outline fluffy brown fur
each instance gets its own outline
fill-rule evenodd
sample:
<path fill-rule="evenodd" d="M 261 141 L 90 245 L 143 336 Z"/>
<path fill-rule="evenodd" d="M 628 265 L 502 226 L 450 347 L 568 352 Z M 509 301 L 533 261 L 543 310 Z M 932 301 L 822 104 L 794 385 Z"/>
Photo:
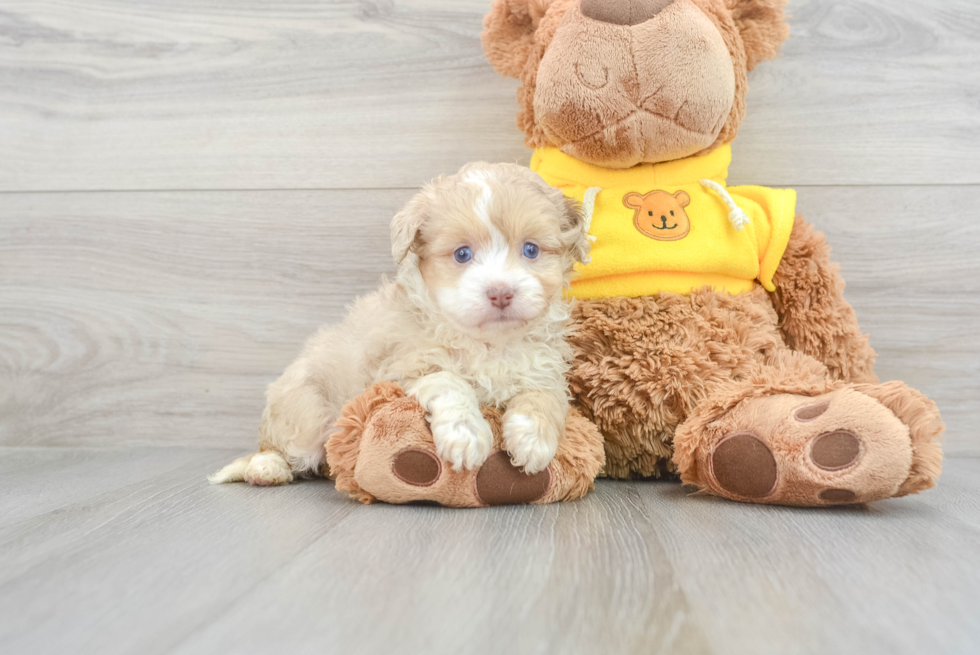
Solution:
<path fill-rule="evenodd" d="M 730 9 L 732 19 L 740 34 L 744 49 L 747 70 L 751 71 L 762 61 L 774 59 L 777 55 L 779 47 L 789 36 L 791 30 L 786 22 L 785 7 L 788 0 L 726 0 L 725 4 Z"/>
<path fill-rule="evenodd" d="M 788 347 L 814 357 L 824 364 L 833 378 L 849 382 L 878 382 L 873 370 L 876 355 L 871 347 L 867 334 L 862 334 L 854 311 L 844 298 L 845 283 L 839 272 L 839 266 L 830 261 L 830 249 L 824 237 L 801 217 L 797 217 L 786 253 L 774 277 L 777 290 L 772 296 L 772 302 L 781 319 L 780 330 Z"/>
<path fill-rule="evenodd" d="M 752 294 L 731 296 L 704 289 L 687 296 L 666 293 L 656 297 L 602 299 L 576 303 L 573 315 L 575 326 L 570 338 L 575 354 L 568 381 L 578 406 L 596 423 L 606 438 L 606 476 L 618 478 L 658 476 L 663 470 L 660 460 L 669 460 L 673 452 L 673 436 L 678 426 L 721 385 L 759 373 L 771 352 L 783 347 L 776 316 L 765 292 L 760 288 Z"/>
<path fill-rule="evenodd" d="M 484 19 L 485 30 L 482 35 L 482 41 L 487 59 L 501 75 L 514 78 L 519 78 L 538 40 L 536 33 L 540 26 L 541 21 L 554 3 L 553 0 L 498 0 L 493 3 L 490 13 Z"/>

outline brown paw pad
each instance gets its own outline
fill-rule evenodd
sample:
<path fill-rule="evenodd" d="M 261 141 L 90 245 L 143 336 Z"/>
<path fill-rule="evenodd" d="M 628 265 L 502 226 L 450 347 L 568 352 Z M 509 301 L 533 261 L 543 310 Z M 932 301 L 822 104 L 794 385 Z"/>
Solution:
<path fill-rule="evenodd" d="M 832 503 L 851 503 L 856 501 L 857 495 L 852 491 L 844 489 L 828 489 L 823 491 L 819 494 L 819 498 L 824 501 Z"/>
<path fill-rule="evenodd" d="M 713 476 L 719 485 L 725 490 L 734 495 L 746 498 L 761 498 L 770 494 L 777 483 L 777 468 L 775 459 L 771 451 L 757 436 L 751 433 L 742 432 L 730 435 L 720 442 L 713 452 L 711 460 Z"/>
<path fill-rule="evenodd" d="M 799 422 L 810 422 L 822 416 L 830 407 L 830 401 L 825 401 L 815 404 L 806 406 L 796 411 L 794 417 Z"/>
<path fill-rule="evenodd" d="M 549 489 L 551 476 L 548 469 L 533 475 L 528 475 L 513 465 L 508 454 L 504 451 L 497 451 L 490 456 L 480 469 L 476 479 L 477 492 L 482 502 L 487 505 L 501 505 L 528 504 L 542 497 Z"/>
<path fill-rule="evenodd" d="M 813 442 L 810 452 L 810 456 L 815 465 L 826 471 L 838 471 L 849 467 L 857 461 L 861 453 L 861 442 L 853 433 L 841 430 L 820 434 Z"/>
<path fill-rule="evenodd" d="M 394 475 L 404 482 L 413 486 L 424 487 L 432 485 L 439 478 L 441 471 L 441 464 L 438 458 L 432 453 L 423 450 L 409 449 L 401 452 L 393 459 L 392 470 Z"/>

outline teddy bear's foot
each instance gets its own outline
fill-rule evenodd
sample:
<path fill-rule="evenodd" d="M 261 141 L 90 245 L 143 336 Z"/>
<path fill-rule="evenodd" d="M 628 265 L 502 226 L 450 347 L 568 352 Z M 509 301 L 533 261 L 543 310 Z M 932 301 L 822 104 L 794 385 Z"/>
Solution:
<path fill-rule="evenodd" d="M 803 506 L 822 506 L 863 503 L 917 492 L 934 486 L 941 467 L 941 452 L 935 442 L 943 428 L 934 404 L 919 393 L 898 382 L 881 385 L 843 385 L 818 395 L 775 392 L 771 395 L 756 395 L 751 392 L 734 393 L 733 402 L 707 403 L 707 414 L 693 415 L 675 437 L 676 458 L 684 481 L 698 485 L 701 489 L 736 501 Z"/>
<path fill-rule="evenodd" d="M 436 504 L 451 507 L 477 507 L 493 505 L 526 504 L 540 501 L 551 489 L 553 465 L 535 475 L 527 475 L 512 465 L 506 452 L 496 449 L 478 469 L 455 471 L 451 464 L 438 456 L 424 412 L 415 399 L 404 397 L 390 402 L 373 414 L 360 439 L 358 456 L 353 473 L 353 481 L 361 493 L 369 494 L 370 499 L 399 504 L 412 503 Z M 495 433 L 499 435 L 499 418 L 488 415 Z"/>
<path fill-rule="evenodd" d="M 604 462 L 601 436 L 593 424 L 573 411 L 566 420 L 566 432 L 551 463 L 544 471 L 529 475 L 513 465 L 509 455 L 503 448 L 500 413 L 495 410 L 483 410 L 493 432 L 495 449 L 479 469 L 457 471 L 438 457 L 424 411 L 415 399 L 406 397 L 400 387 L 386 383 L 377 385 L 344 408 L 344 417 L 337 424 L 340 429 L 327 443 L 328 464 L 338 489 L 365 503 L 379 501 L 391 503 L 429 503 L 452 507 L 479 507 L 514 504 L 541 504 L 577 498 L 586 495 Z"/>
<path fill-rule="evenodd" d="M 508 454 L 499 450 L 492 453 L 481 467 L 475 471 L 454 471 L 433 452 L 416 448 L 407 448 L 392 457 L 391 474 L 395 479 L 384 480 L 383 471 L 368 472 L 361 476 L 362 481 L 391 502 L 417 502 L 459 507 L 470 507 L 519 504 L 529 504 L 542 499 L 551 487 L 552 479 L 551 467 L 534 475 L 528 475 L 513 465 Z"/>

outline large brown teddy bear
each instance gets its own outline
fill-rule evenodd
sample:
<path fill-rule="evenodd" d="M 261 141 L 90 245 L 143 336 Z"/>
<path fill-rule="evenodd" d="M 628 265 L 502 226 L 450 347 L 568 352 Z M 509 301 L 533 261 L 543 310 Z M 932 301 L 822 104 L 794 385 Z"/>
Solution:
<path fill-rule="evenodd" d="M 944 427 L 934 403 L 900 382 L 879 383 L 872 369 L 875 355 L 843 295 L 844 284 L 822 235 L 795 213 L 795 193 L 784 190 L 726 186 L 730 145 L 744 116 L 747 72 L 776 53 L 788 34 L 782 0 L 494 0 L 482 37 L 487 58 L 499 73 L 520 79 L 518 124 L 534 152 L 532 168 L 583 206 L 594 240 L 591 260 L 572 287 L 577 325 L 570 383 L 577 407 L 599 427 L 605 439 L 605 475 L 616 478 L 679 475 L 686 484 L 738 501 L 811 506 L 864 502 L 919 492 L 934 486 L 943 458 L 937 441 Z"/>

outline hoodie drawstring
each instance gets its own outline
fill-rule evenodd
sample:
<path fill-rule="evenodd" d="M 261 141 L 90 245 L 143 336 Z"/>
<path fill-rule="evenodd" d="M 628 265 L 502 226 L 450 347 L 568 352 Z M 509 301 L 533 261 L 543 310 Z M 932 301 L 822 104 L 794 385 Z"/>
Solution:
<path fill-rule="evenodd" d="M 590 234 L 592 218 L 594 213 L 595 203 L 597 196 L 602 190 L 600 187 L 590 187 L 585 191 L 581 205 L 582 214 L 584 222 L 584 230 L 589 238 L 594 244 L 596 237 Z M 590 263 L 591 257 L 583 263 Z"/>
<path fill-rule="evenodd" d="M 714 191 L 721 197 L 730 210 L 729 217 L 730 221 L 737 231 L 742 231 L 746 225 L 751 223 L 749 216 L 738 206 L 732 197 L 723 186 L 709 179 L 702 179 L 701 185 Z"/>

